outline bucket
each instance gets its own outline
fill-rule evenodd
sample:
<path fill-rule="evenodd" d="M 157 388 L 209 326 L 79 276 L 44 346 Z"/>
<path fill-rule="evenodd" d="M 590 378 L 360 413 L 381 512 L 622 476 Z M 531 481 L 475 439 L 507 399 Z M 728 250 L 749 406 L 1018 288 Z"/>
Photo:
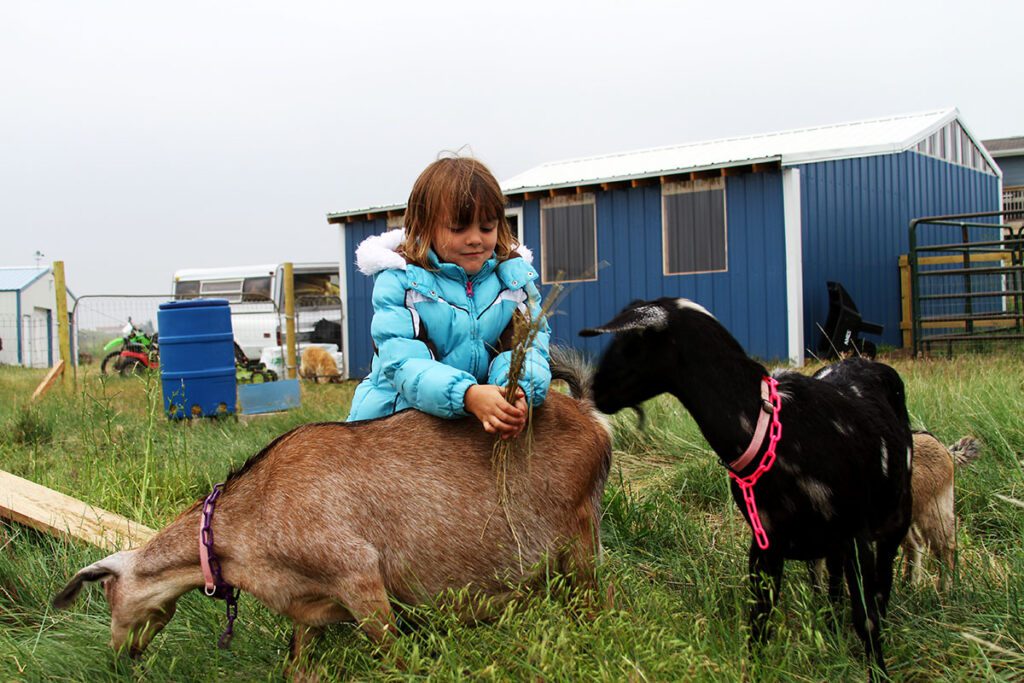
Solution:
<path fill-rule="evenodd" d="M 161 379 L 165 410 L 169 418 L 185 418 L 235 413 L 236 388 L 234 346 L 229 303 L 222 299 L 196 299 L 192 300 L 167 302 L 160 305 L 158 315 Z"/>

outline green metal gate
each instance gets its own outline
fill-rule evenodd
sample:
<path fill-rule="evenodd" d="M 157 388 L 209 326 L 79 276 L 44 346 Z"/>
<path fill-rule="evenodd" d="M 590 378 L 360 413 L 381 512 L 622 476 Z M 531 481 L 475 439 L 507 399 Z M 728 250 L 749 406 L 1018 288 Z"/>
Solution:
<path fill-rule="evenodd" d="M 1010 214 L 1017 215 L 1019 210 L 927 217 L 911 220 L 909 230 L 909 257 L 912 305 L 913 350 L 915 354 L 931 351 L 937 344 L 952 354 L 953 346 L 969 342 L 976 347 L 1017 344 L 1024 341 L 1024 228 L 1014 228 L 1000 222 Z"/>

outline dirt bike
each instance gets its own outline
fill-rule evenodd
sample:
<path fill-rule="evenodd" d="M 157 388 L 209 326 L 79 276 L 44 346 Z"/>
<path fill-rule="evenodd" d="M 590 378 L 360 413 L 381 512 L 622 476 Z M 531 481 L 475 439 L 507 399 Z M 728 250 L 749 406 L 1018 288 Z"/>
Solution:
<path fill-rule="evenodd" d="M 143 331 L 135 326 L 130 318 L 122 331 L 122 337 L 111 340 L 103 347 L 106 354 L 101 363 L 101 374 L 108 375 L 118 373 L 124 376 L 128 376 L 144 369 L 157 369 L 159 365 L 159 351 L 158 334 L 148 335 Z"/>

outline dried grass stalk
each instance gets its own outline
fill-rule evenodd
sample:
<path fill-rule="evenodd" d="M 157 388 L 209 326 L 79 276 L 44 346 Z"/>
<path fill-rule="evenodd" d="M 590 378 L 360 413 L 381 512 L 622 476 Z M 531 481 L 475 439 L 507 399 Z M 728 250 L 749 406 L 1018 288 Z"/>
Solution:
<path fill-rule="evenodd" d="M 519 388 L 519 382 L 526 368 L 528 353 L 532 347 L 549 314 L 561 298 L 563 287 L 560 283 L 555 283 L 541 304 L 539 312 L 534 316 L 528 305 L 525 314 L 518 311 L 513 315 L 512 346 L 508 379 L 504 396 L 509 403 L 513 403 Z M 516 456 L 528 459 L 532 451 L 532 407 L 528 403 L 528 419 L 526 428 L 520 436 L 513 439 L 496 438 L 492 452 L 492 463 L 495 473 L 498 492 L 498 502 L 507 510 L 511 498 L 508 483 L 508 470 L 510 461 Z"/>

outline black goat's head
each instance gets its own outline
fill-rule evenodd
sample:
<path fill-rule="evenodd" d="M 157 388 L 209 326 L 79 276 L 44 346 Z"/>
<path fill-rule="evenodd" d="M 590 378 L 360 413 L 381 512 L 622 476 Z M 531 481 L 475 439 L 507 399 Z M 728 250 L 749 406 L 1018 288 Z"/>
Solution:
<path fill-rule="evenodd" d="M 581 330 L 580 335 L 585 337 L 612 332 L 616 336 L 603 354 L 594 378 L 593 389 L 595 403 L 602 412 L 613 413 L 626 407 L 636 407 L 643 401 L 671 389 L 671 381 L 675 376 L 675 360 L 678 354 L 677 342 L 671 329 L 671 316 L 679 310 L 677 302 L 686 300 L 664 299 L 656 301 L 634 301 L 608 322 L 598 327 Z"/>

